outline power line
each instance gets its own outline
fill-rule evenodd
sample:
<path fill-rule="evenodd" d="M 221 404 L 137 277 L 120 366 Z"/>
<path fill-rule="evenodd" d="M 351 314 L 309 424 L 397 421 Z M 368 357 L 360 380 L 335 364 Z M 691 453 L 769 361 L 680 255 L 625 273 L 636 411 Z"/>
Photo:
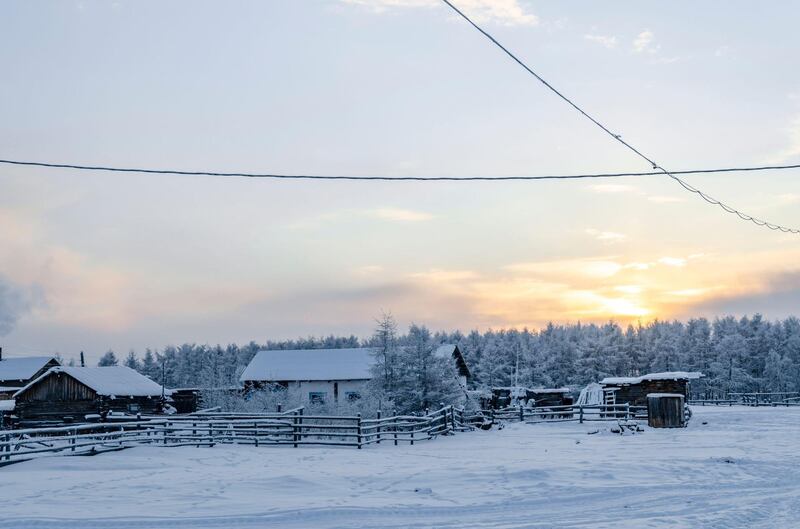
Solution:
<path fill-rule="evenodd" d="M 699 196 L 708 203 L 718 206 L 728 213 L 735 214 L 741 219 L 770 229 L 787 233 L 800 234 L 800 229 L 791 228 L 765 221 L 740 211 L 694 187 L 675 175 L 680 173 L 667 171 L 652 159 L 624 140 L 620 134 L 615 134 L 604 125 L 559 91 L 534 71 L 525 63 L 500 43 L 448 0 L 441 0 L 448 6 L 504 52 L 513 60 L 564 101 L 606 133 L 642 159 L 648 162 L 654 169 L 678 182 L 685 189 Z"/>
<path fill-rule="evenodd" d="M 664 171 L 638 172 L 598 173 L 563 175 L 482 176 L 392 176 L 370 175 L 363 176 L 353 175 L 317 175 L 221 172 L 199 171 L 191 171 L 164 169 L 130 168 L 37 162 L 0 159 L 0 164 L 90 171 L 199 176 L 243 178 L 290 179 L 328 180 L 381 181 L 511 181 L 593 179 L 629 177 L 662 176 Z M 800 164 L 793 165 L 781 165 L 702 169 L 674 171 L 671 174 L 707 174 L 800 169 Z"/>

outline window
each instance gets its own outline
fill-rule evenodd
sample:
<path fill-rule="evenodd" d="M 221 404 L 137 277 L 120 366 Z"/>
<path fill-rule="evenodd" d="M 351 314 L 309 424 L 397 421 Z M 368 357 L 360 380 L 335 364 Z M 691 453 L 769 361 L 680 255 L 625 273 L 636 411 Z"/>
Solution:
<path fill-rule="evenodd" d="M 358 392 L 353 391 L 351 392 L 346 392 L 345 395 L 348 402 L 352 402 L 360 399 L 361 397 L 360 393 Z"/>
<path fill-rule="evenodd" d="M 311 404 L 324 404 L 326 398 L 327 392 L 309 392 L 308 399 Z"/>
<path fill-rule="evenodd" d="M 133 403 L 129 404 L 128 405 L 128 411 L 132 413 L 137 413 L 140 411 L 140 407 L 139 404 Z"/>

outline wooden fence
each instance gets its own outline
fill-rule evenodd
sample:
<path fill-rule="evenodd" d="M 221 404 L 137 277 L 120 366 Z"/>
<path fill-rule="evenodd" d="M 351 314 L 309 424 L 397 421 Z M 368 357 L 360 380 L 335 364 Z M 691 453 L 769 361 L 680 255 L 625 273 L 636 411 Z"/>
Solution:
<path fill-rule="evenodd" d="M 687 404 L 704 406 L 709 405 L 725 405 L 730 406 L 737 405 L 741 405 L 757 407 L 764 406 L 795 406 L 800 405 L 800 393 L 796 392 L 753 392 L 749 393 L 730 393 L 727 399 L 703 399 L 689 400 Z"/>
<path fill-rule="evenodd" d="M 360 416 L 335 416 L 306 414 L 304 408 L 269 414 L 227 413 L 215 411 L 205 411 L 187 415 L 164 417 L 145 417 L 141 420 L 0 431 L 0 465 L 26 460 L 44 454 L 89 455 L 144 444 L 172 447 L 185 446 L 213 446 L 221 444 L 264 446 L 277 445 L 296 447 L 308 445 L 362 448 L 372 444 L 389 443 L 395 445 L 434 439 L 438 436 L 471 429 L 475 426 L 500 420 L 533 423 L 573 421 L 608 421 L 638 418 L 647 408 L 621 404 L 615 405 L 581 406 L 577 405 L 540 408 L 518 407 L 469 413 L 463 409 L 447 406 L 421 416 L 397 415 L 364 419 Z"/>
<path fill-rule="evenodd" d="M 370 444 L 391 443 L 395 445 L 433 439 L 438 436 L 470 428 L 463 410 L 448 406 L 422 416 L 397 416 L 363 419 L 359 416 L 308 415 L 303 408 L 275 414 L 235 414 L 210 412 L 165 418 L 147 418 L 139 421 L 100 423 L 61 427 L 12 430 L 0 430 L 0 465 L 25 460 L 43 454 L 59 454 L 89 455 L 141 444 L 161 445 L 167 447 L 230 444 L 259 446 L 278 445 L 297 447 L 306 445 L 362 448 Z"/>
<path fill-rule="evenodd" d="M 635 406 L 628 404 L 617 404 L 615 405 L 572 405 L 539 407 L 535 408 L 517 407 L 511 407 L 498 410 L 484 410 L 480 413 L 489 420 L 499 419 L 510 421 L 519 421 L 529 423 L 564 422 L 575 421 L 580 423 L 595 421 L 607 421 L 639 419 L 647 417 L 647 406 Z"/>

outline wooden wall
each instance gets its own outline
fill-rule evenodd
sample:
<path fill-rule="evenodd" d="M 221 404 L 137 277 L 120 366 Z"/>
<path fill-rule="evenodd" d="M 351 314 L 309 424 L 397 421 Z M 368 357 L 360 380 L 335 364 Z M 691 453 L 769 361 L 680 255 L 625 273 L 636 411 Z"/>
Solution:
<path fill-rule="evenodd" d="M 156 397 L 118 397 L 113 399 L 97 395 L 95 391 L 65 373 L 54 373 L 29 388 L 16 398 L 16 414 L 23 420 L 38 419 L 59 420 L 68 416 L 81 421 L 86 414 L 103 414 L 111 410 L 137 413 L 129 409 L 130 405 L 136 405 L 141 413 L 155 413 L 160 410 L 160 399 Z"/>
<path fill-rule="evenodd" d="M 688 380 L 653 380 L 649 381 L 642 381 L 641 383 L 628 385 L 605 385 L 604 388 L 611 388 L 616 387 L 620 388 L 616 391 L 616 404 L 622 404 L 628 403 L 632 405 L 643 406 L 647 406 L 647 395 L 650 393 L 675 393 L 687 396 L 688 384 Z"/>

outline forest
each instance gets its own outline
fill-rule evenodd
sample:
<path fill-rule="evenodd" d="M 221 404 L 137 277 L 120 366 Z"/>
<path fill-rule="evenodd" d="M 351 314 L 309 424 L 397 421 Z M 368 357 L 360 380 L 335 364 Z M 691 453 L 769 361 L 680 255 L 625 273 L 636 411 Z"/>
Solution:
<path fill-rule="evenodd" d="M 697 318 L 686 321 L 657 321 L 623 327 L 613 321 L 603 324 L 549 324 L 541 330 L 513 329 L 461 332 L 431 332 L 425 326 L 414 324 L 405 332 L 399 332 L 391 316 L 383 315 L 376 321 L 374 334 L 370 337 L 342 336 L 312 337 L 281 341 L 252 342 L 242 345 L 185 344 L 140 352 L 131 351 L 123 358 L 110 350 L 101 358 L 99 365 L 125 364 L 172 388 L 187 387 L 216 388 L 237 387 L 239 375 L 259 349 L 335 348 L 369 346 L 377 349 L 376 379 L 385 371 L 381 357 L 397 364 L 397 386 L 418 384 L 421 376 L 414 362 L 426 369 L 426 358 L 442 343 L 458 344 L 471 369 L 470 389 L 515 385 L 534 387 L 570 387 L 576 389 L 607 376 L 634 376 L 649 372 L 685 370 L 703 372 L 707 377 L 692 386 L 696 398 L 722 398 L 731 392 L 769 392 L 800 391 L 800 320 L 794 317 L 771 322 L 758 314 L 750 317 Z M 388 385 L 387 381 L 379 380 L 377 384 Z"/>

